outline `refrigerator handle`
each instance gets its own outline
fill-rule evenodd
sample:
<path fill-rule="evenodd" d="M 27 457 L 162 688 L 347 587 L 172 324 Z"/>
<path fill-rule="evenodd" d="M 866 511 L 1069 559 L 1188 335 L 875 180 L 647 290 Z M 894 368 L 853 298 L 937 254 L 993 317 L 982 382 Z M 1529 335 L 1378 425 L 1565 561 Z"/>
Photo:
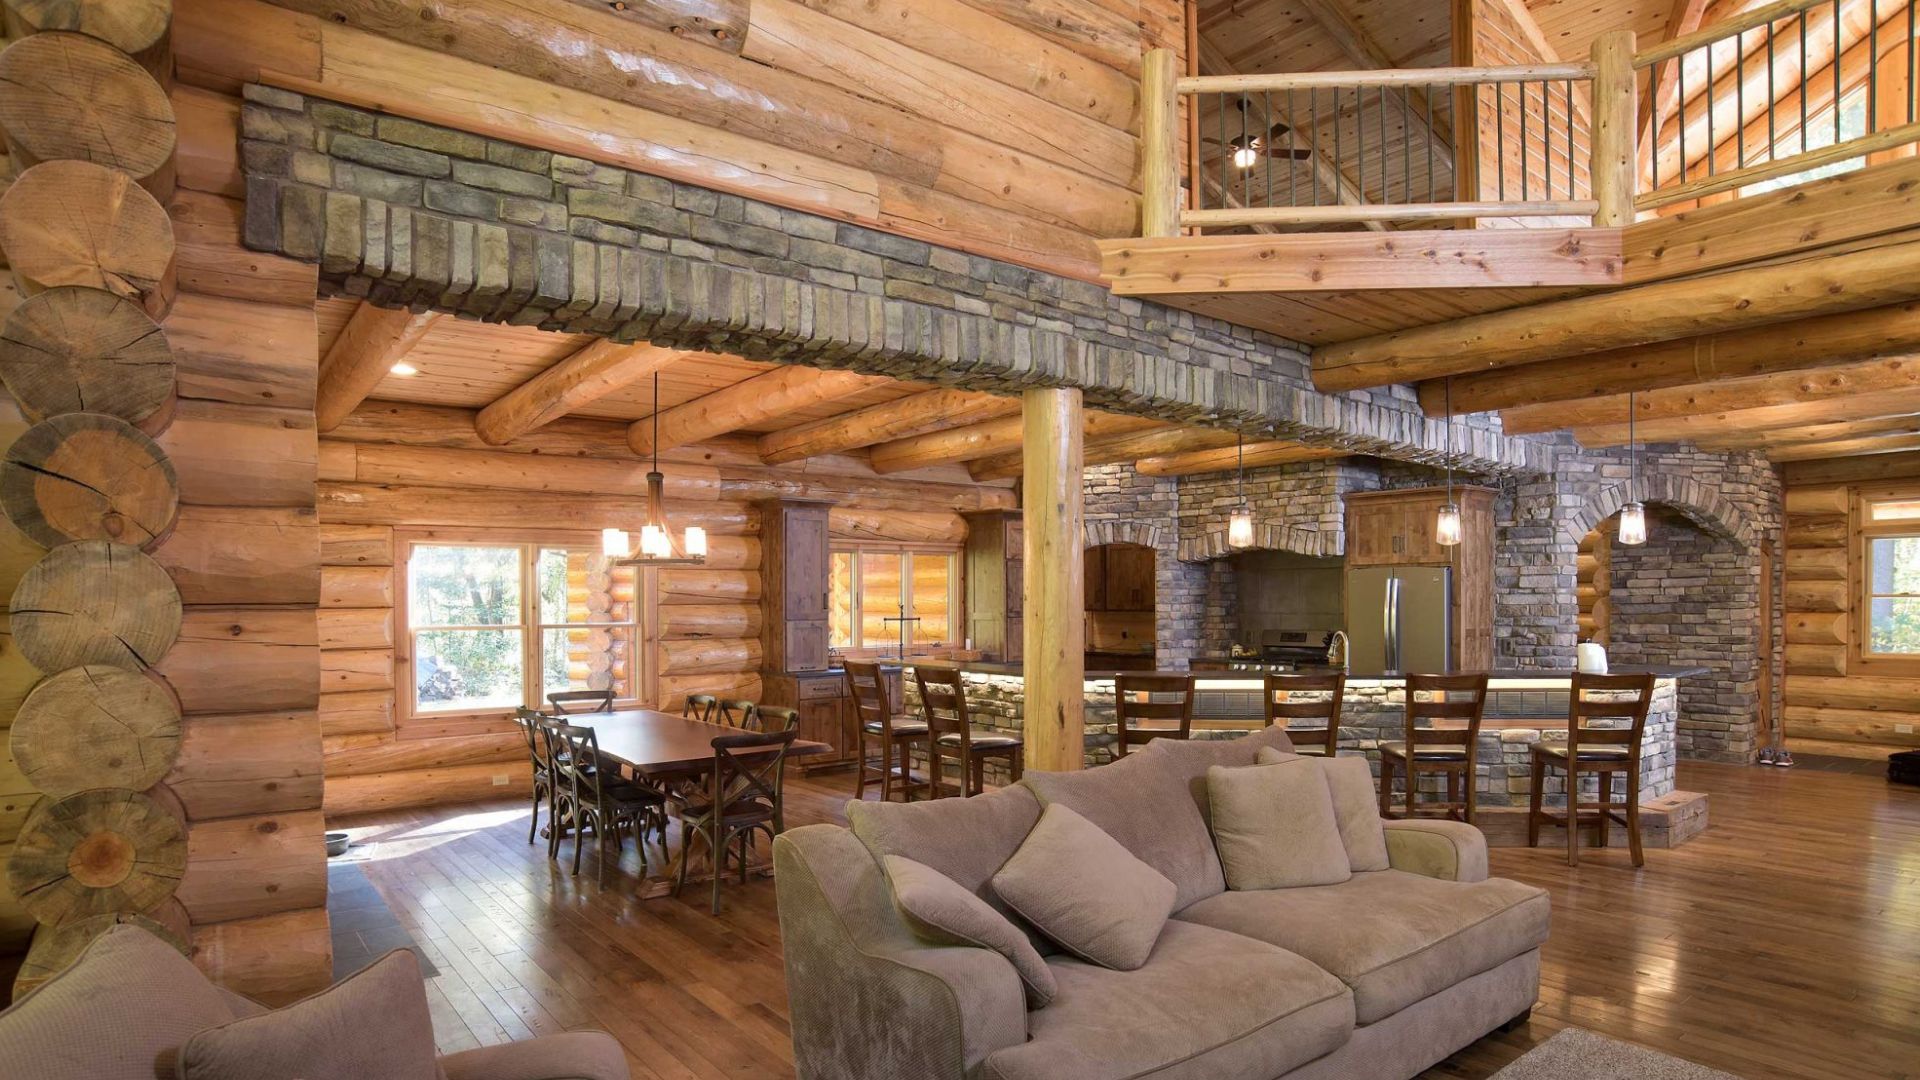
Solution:
<path fill-rule="evenodd" d="M 1399 578 L 1395 575 L 1389 575 L 1384 592 L 1383 607 L 1383 619 L 1385 643 L 1386 665 L 1389 671 L 1400 672 L 1399 607 Z"/>

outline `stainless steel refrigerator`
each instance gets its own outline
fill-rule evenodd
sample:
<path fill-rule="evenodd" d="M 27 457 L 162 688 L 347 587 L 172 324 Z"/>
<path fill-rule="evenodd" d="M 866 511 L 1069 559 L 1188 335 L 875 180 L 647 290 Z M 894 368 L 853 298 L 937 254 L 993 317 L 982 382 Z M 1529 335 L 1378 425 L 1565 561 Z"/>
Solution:
<path fill-rule="evenodd" d="M 1443 673 L 1451 671 L 1452 568 L 1415 566 L 1411 567 L 1372 567 L 1349 570 L 1347 577 L 1347 623 L 1350 674 L 1357 676 L 1377 676 L 1390 673 Z"/>

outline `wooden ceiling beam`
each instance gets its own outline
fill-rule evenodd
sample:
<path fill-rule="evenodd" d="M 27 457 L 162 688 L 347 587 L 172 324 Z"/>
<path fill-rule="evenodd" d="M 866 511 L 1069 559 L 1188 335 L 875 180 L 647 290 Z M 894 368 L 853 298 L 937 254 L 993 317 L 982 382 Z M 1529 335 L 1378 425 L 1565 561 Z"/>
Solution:
<path fill-rule="evenodd" d="M 873 446 L 869 453 L 870 463 L 876 473 L 887 474 L 936 465 L 970 462 L 1012 452 L 1016 461 L 1024 430 L 1022 417 L 1017 414 L 981 423 L 915 436 Z M 1088 412 L 1085 421 L 1085 438 L 1091 442 L 1108 436 L 1168 425 L 1163 421 L 1121 414 Z M 1007 476 L 1020 475 L 1017 468 Z"/>
<path fill-rule="evenodd" d="M 1536 434 L 1568 427 L 1582 428 L 1626 423 L 1630 395 L 1637 423 L 1644 423 L 1740 410 L 1799 405 L 1900 392 L 1920 392 L 1920 357 L 1912 355 L 1842 364 L 1810 371 L 1795 371 L 1664 388 L 1632 395 L 1618 394 L 1575 402 L 1547 402 L 1502 411 L 1503 429 L 1509 435 Z M 1861 413 L 1858 418 L 1888 413 Z"/>
<path fill-rule="evenodd" d="M 660 450 L 703 441 L 764 422 L 799 409 L 812 407 L 888 380 L 853 372 L 786 365 L 657 413 Z M 645 456 L 655 451 L 654 416 L 636 420 L 628 428 L 628 443 L 635 453 Z"/>
<path fill-rule="evenodd" d="M 1742 431 L 1703 438 L 1697 441 L 1704 450 L 1754 450 L 1770 452 L 1776 449 L 1788 449 L 1805 444 L 1838 442 L 1874 436 L 1889 436 L 1903 434 L 1920 434 L 1920 415 L 1896 415 L 1884 417 L 1764 430 Z"/>
<path fill-rule="evenodd" d="M 977 392 L 941 388 L 764 435 L 757 443 L 762 461 L 770 465 L 841 452 L 1017 414 L 1021 411 L 1021 399 Z"/>
<path fill-rule="evenodd" d="M 1451 377 L 1451 401 L 1455 415 L 1597 398 L 1767 374 L 1798 371 L 1920 352 L 1920 300 L 1908 303 L 1582 355 Z M 1449 379 L 1424 380 L 1417 386 L 1421 405 L 1429 416 L 1445 415 Z M 1552 413 L 1545 407 L 1521 413 L 1548 418 Z"/>
<path fill-rule="evenodd" d="M 1110 431 L 1098 438 L 1089 438 L 1083 447 L 1083 465 L 1088 466 L 1118 463 L 1194 450 L 1207 449 L 1237 443 L 1239 436 L 1231 431 L 1173 426 L 1163 421 L 1150 421 L 1144 426 L 1137 426 L 1131 431 Z M 977 481 L 998 480 L 1020 475 L 1022 465 L 1020 451 L 1014 451 L 975 461 L 969 465 L 970 475 Z"/>
<path fill-rule="evenodd" d="M 1920 433 L 1879 435 L 1874 437 L 1801 444 L 1768 451 L 1767 456 L 1775 462 L 1784 462 L 1849 457 L 1874 456 L 1920 449 Z"/>
<path fill-rule="evenodd" d="M 475 427 L 482 439 L 492 445 L 502 445 L 663 368 L 689 353 L 645 343 L 621 344 L 598 338 L 485 406 L 476 416 Z"/>
<path fill-rule="evenodd" d="M 435 312 L 416 313 L 404 308 L 382 308 L 362 301 L 320 362 L 315 404 L 316 426 L 321 433 L 331 431 L 368 397 L 395 364 L 407 355 L 441 316 Z"/>
<path fill-rule="evenodd" d="M 1282 440 L 1251 443 L 1245 447 L 1243 457 L 1238 446 L 1189 451 L 1136 460 L 1134 469 L 1142 475 L 1172 477 L 1232 471 L 1242 466 L 1249 468 L 1311 462 L 1349 456 L 1351 451 L 1308 446 L 1295 442 Z"/>
<path fill-rule="evenodd" d="M 1920 453 L 1906 452 L 1892 454 L 1794 462 L 1783 465 L 1784 480 L 1790 486 L 1812 486 L 1881 480 L 1920 475 Z"/>
<path fill-rule="evenodd" d="M 1637 423 L 1633 433 L 1640 442 L 1698 441 L 1735 433 L 1788 428 L 1920 413 L 1920 388 L 1873 394 L 1854 394 L 1826 399 L 1692 414 Z M 1629 440 L 1628 424 L 1621 422 L 1572 428 L 1575 439 L 1586 447 L 1624 446 Z"/>
<path fill-rule="evenodd" d="M 1455 375 L 1831 313 L 1894 304 L 1920 297 L 1920 241 L 1881 247 L 1559 300 L 1317 347 L 1312 360 L 1315 387 L 1324 392 L 1337 392 Z"/>

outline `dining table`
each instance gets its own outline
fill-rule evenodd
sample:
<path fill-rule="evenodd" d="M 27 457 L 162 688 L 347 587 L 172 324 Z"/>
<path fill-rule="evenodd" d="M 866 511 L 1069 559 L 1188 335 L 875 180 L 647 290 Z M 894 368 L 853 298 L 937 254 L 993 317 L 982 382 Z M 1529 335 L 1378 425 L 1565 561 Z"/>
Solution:
<path fill-rule="evenodd" d="M 710 774 L 715 753 L 712 743 L 715 738 L 743 734 L 741 728 L 705 722 L 657 710 L 633 709 L 567 716 L 569 723 L 594 728 L 600 758 L 636 778 L 659 782 L 677 779 L 703 783 Z M 642 880 L 639 897 L 648 899 L 671 894 L 680 861 L 686 857 L 687 845 L 684 836 L 678 851 L 672 852 L 666 866 Z M 795 739 L 786 750 L 789 758 L 828 754 L 833 748 L 824 743 Z M 734 748 L 731 755 L 744 762 L 752 762 L 778 752 L 777 746 L 761 750 Z M 770 862 L 749 867 L 755 874 L 770 875 Z M 688 882 L 711 880 L 691 873 Z"/>

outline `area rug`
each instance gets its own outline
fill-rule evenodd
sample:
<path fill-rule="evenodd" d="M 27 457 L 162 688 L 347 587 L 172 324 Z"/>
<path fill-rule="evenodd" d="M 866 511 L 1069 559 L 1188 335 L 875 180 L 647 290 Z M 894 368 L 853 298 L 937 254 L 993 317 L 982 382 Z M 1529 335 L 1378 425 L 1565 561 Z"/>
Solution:
<path fill-rule="evenodd" d="M 1491 1080 L 1741 1080 L 1736 1076 L 1579 1029 L 1571 1028 L 1561 1031 L 1495 1075 Z"/>

